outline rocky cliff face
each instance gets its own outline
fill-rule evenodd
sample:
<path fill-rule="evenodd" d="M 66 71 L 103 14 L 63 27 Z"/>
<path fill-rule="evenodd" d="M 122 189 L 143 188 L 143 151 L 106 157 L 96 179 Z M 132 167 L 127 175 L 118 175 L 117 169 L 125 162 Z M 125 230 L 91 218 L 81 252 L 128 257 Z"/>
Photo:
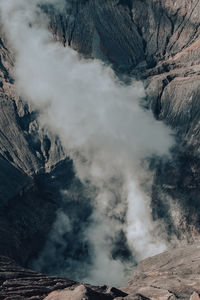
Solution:
<path fill-rule="evenodd" d="M 163 220 L 169 234 L 169 239 L 175 238 L 187 240 L 193 240 L 199 237 L 199 201 L 200 171 L 199 148 L 200 119 L 199 110 L 199 79 L 200 75 L 199 60 L 200 45 L 199 41 L 200 7 L 199 1 L 168 0 L 163 2 L 158 0 L 69 0 L 65 11 L 61 14 L 55 13 L 51 7 L 43 7 L 50 16 L 50 27 L 56 39 L 62 42 L 65 47 L 70 46 L 77 50 L 84 56 L 98 58 L 110 63 L 120 76 L 131 75 L 144 80 L 147 93 L 147 105 L 153 110 L 155 117 L 165 122 L 175 130 L 177 139 L 177 144 L 174 149 L 171 161 L 160 161 L 152 162 L 151 166 L 154 171 L 154 184 L 152 190 L 152 206 L 154 219 Z M 27 104 L 22 102 L 16 92 L 12 74 L 13 56 L 2 32 L 0 38 L 0 199 L 0 254 L 15 258 L 20 263 L 25 265 L 38 254 L 42 247 L 54 221 L 61 202 L 60 190 L 65 188 L 74 190 L 81 184 L 76 181 L 74 174 L 73 164 L 67 156 L 58 138 L 44 128 L 40 128 L 37 121 L 37 113 Z M 176 299 L 177 291 L 171 294 L 171 286 L 168 297 L 164 299 Z M 90 213 L 88 209 L 88 215 L 82 217 L 86 220 Z M 148 292 L 145 297 L 149 297 Z"/>
<path fill-rule="evenodd" d="M 152 167 L 155 171 L 154 185 L 152 191 L 152 205 L 154 218 L 162 220 L 166 227 L 168 232 L 181 239 L 192 240 L 199 234 L 199 214 L 197 209 L 198 205 L 199 181 L 199 134 L 200 130 L 198 109 L 199 105 L 199 56 L 200 46 L 199 42 L 200 6 L 199 1 L 163 1 L 153 0 L 149 1 L 115 0 L 111 1 L 107 0 L 81 1 L 69 1 L 65 12 L 61 15 L 57 15 L 49 8 L 48 12 L 51 16 L 50 28 L 54 32 L 55 38 L 61 41 L 66 46 L 70 46 L 77 50 L 86 57 L 93 57 L 102 59 L 112 65 L 118 74 L 130 74 L 144 80 L 147 93 L 147 104 L 153 111 L 156 118 L 162 120 L 173 128 L 177 139 L 177 143 L 172 152 L 172 158 L 170 162 L 158 161 Z M 171 213 L 176 210 L 176 214 Z"/>
<path fill-rule="evenodd" d="M 69 186 L 74 176 L 72 163 L 67 157 L 57 137 L 49 133 L 44 129 L 39 127 L 37 120 L 37 112 L 32 110 L 28 104 L 22 102 L 16 92 L 14 82 L 12 78 L 13 54 L 8 50 L 9 46 L 6 43 L 3 34 L 1 34 L 0 47 L 0 155 L 0 225 L 1 223 L 0 236 L 1 241 L 0 250 L 1 254 L 16 258 L 20 262 L 24 264 L 29 260 L 32 255 L 40 249 L 47 234 L 55 218 L 55 212 L 58 207 L 60 196 L 59 188 Z M 27 250 L 25 254 L 21 250 L 24 245 Z M 35 242 L 36 240 L 41 242 L 41 246 Z"/>

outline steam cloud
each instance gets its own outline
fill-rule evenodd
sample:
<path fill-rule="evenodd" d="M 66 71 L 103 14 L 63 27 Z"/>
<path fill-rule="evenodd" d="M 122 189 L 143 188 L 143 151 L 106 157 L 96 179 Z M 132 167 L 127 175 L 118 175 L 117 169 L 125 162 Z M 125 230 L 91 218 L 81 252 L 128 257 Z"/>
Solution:
<path fill-rule="evenodd" d="M 93 201 L 93 212 L 91 218 L 91 226 L 85 228 L 84 234 L 89 240 L 93 247 L 93 261 L 85 280 L 95 283 L 121 284 L 125 278 L 126 264 L 118 259 L 114 259 L 111 254 L 112 242 L 121 230 L 125 233 L 128 245 L 137 261 L 166 249 L 165 243 L 158 234 L 156 225 L 151 219 L 150 198 L 147 187 L 143 192 L 142 183 L 146 182 L 151 186 L 151 173 L 141 163 L 148 157 L 155 155 L 167 155 L 169 150 L 173 143 L 173 139 L 170 130 L 162 123 L 154 119 L 150 111 L 145 111 L 140 104 L 145 97 L 145 91 L 141 82 L 133 81 L 131 85 L 124 85 L 116 77 L 113 71 L 98 60 L 86 60 L 82 58 L 73 50 L 69 48 L 63 48 L 60 44 L 55 42 L 47 27 L 48 21 L 37 4 L 56 4 L 56 9 L 60 9 L 66 1 L 42 0 L 1 0 L 0 4 L 1 16 L 5 32 L 11 46 L 15 52 L 15 78 L 19 94 L 40 110 L 40 125 L 47 126 L 58 135 L 74 162 L 77 175 L 82 182 L 94 188 Z M 57 219 L 48 242 L 37 263 L 42 265 L 44 256 L 54 257 L 53 244 L 57 239 L 61 240 L 63 232 L 71 230 L 70 213 L 59 212 Z"/>

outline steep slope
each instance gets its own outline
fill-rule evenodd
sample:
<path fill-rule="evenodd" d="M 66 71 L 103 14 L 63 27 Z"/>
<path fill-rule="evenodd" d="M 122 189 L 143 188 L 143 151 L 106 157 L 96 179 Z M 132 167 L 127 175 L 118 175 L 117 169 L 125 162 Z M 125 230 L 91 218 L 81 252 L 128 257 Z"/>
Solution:
<path fill-rule="evenodd" d="M 13 77 L 12 79 L 13 56 L 9 50 L 3 34 L 1 34 L 0 47 L 0 151 L 0 222 L 1 226 L 0 233 L 0 253 L 11 257 L 15 257 L 18 261 L 24 264 L 41 249 L 47 235 L 56 216 L 56 210 L 59 206 L 60 192 L 60 187 L 64 187 L 68 186 L 74 176 L 72 163 L 67 157 L 57 137 L 49 133 L 45 129 L 39 128 L 37 120 L 37 112 L 32 110 L 29 105 L 21 101 L 16 92 Z M 26 254 L 22 252 L 22 248 L 27 248 Z"/>
<path fill-rule="evenodd" d="M 69 0 L 68 5 L 61 15 L 55 12 L 51 7 L 43 7 L 50 16 L 50 22 L 49 26 L 56 38 L 66 46 L 70 46 L 79 51 L 82 56 L 99 58 L 111 64 L 116 71 L 126 81 L 129 74 L 144 80 L 147 93 L 147 105 L 153 110 L 155 117 L 164 121 L 175 130 L 177 137 L 177 144 L 174 149 L 171 161 L 156 160 L 152 162 L 151 167 L 154 171 L 154 184 L 152 190 L 152 207 L 154 219 L 162 220 L 166 227 L 171 240 L 175 237 L 181 240 L 193 240 L 199 237 L 199 189 L 200 183 L 199 136 L 200 129 L 199 100 L 199 56 L 200 46 L 199 42 L 200 6 L 199 1 L 190 1 L 128 0 Z M 40 252 L 51 229 L 61 202 L 60 190 L 65 188 L 74 190 L 79 185 L 74 178 L 73 166 L 57 137 L 43 128 L 39 128 L 37 120 L 37 112 L 19 98 L 16 92 L 12 73 L 13 61 L 13 56 L 2 32 L 0 38 L 0 192 L 1 223 L 0 236 L 1 242 L 0 253 L 14 258 L 24 266 Z M 88 214 L 83 216 L 83 221 L 89 217 L 90 213 L 88 208 Z M 80 201 L 80 211 L 84 202 Z M 72 242 L 74 237 L 69 237 Z M 41 242 L 36 244 L 36 240 Z"/>
<path fill-rule="evenodd" d="M 73 47 L 85 56 L 99 58 L 111 63 L 118 73 L 130 74 L 144 80 L 147 94 L 147 104 L 153 111 L 156 118 L 162 120 L 174 129 L 177 139 L 177 144 L 172 154 L 171 162 L 157 161 L 153 167 L 155 171 L 155 181 L 152 192 L 152 205 L 154 218 L 162 220 L 166 226 L 169 233 L 176 236 L 180 239 L 192 240 L 199 232 L 199 213 L 197 209 L 199 202 L 198 197 L 200 180 L 199 175 L 199 135 L 200 129 L 199 116 L 199 81 L 200 77 L 199 56 L 200 49 L 199 36 L 200 16 L 199 18 L 200 5 L 199 1 L 163 1 L 155 0 L 147 1 L 119 0 L 111 1 L 107 0 L 81 1 L 68 1 L 68 6 L 62 16 L 54 14 L 49 7 L 48 13 L 52 16 L 50 26 L 54 33 L 56 39 L 61 40 L 64 45 Z M 176 210 L 176 215 L 172 212 Z"/>

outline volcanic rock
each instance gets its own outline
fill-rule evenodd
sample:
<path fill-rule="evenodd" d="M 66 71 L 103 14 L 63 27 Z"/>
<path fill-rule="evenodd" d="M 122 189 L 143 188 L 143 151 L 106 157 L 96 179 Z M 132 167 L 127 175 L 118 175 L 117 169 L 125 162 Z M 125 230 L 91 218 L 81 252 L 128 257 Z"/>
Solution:
<path fill-rule="evenodd" d="M 20 299 L 41 300 L 45 298 L 45 300 L 59 300 L 63 299 L 70 300 L 88 299 L 95 300 L 113 299 L 117 296 L 126 296 L 127 294 L 117 289 L 109 289 L 105 286 L 101 287 L 95 287 L 88 285 L 79 284 L 71 280 L 50 276 L 45 275 L 29 270 L 23 268 L 19 266 L 12 260 L 8 258 L 0 256 L 0 300 L 15 300 Z"/>
<path fill-rule="evenodd" d="M 165 225 L 170 239 L 193 241 L 199 236 L 199 223 L 200 161 L 199 157 L 200 143 L 200 111 L 199 107 L 200 53 L 199 35 L 200 31 L 200 2 L 196 0 L 165 0 L 69 0 L 68 5 L 61 15 L 50 7 L 43 8 L 50 17 L 49 26 L 57 40 L 67 47 L 71 46 L 86 58 L 99 58 L 112 65 L 118 75 L 131 75 L 143 80 L 146 88 L 147 96 L 146 105 L 152 109 L 156 118 L 165 122 L 173 129 L 176 135 L 177 143 L 172 152 L 172 160 L 167 162 L 158 160 L 150 166 L 154 172 L 154 184 L 152 190 L 152 210 L 154 220 L 162 220 Z M 37 120 L 38 112 L 20 99 L 17 93 L 12 73 L 14 57 L 2 31 L 0 37 L 0 211 L 0 254 L 14 258 L 20 264 L 27 265 L 41 250 L 50 231 L 60 204 L 60 189 L 69 189 L 76 184 L 74 177 L 73 162 L 69 159 L 58 138 L 44 128 L 40 128 Z M 199 296 L 198 246 L 194 245 L 168 252 L 146 260 L 141 263 L 133 279 L 125 290 L 131 294 L 126 299 L 187 299 Z M 7 259 L 1 259 L 1 276 L 0 299 L 41 299 L 56 289 L 63 289 L 69 286 L 76 286 L 72 282 L 42 275 L 17 267 Z M 87 293 L 90 288 L 85 287 L 83 292 Z"/>
<path fill-rule="evenodd" d="M 74 281 L 53 276 L 48 276 L 25 269 L 19 266 L 11 259 L 0 256 L 0 299 L 4 300 L 27 299 L 32 299 L 59 300 L 66 299 L 75 300 L 90 299 L 94 300 L 101 299 L 149 300 L 172 300 L 179 299 L 184 300 L 188 299 L 195 300 L 199 299 L 200 289 L 200 242 L 190 245 L 177 248 L 143 260 L 139 265 L 133 277 L 125 288 L 119 289 L 106 287 L 108 286 L 97 287 L 85 284 L 80 284 Z"/>
<path fill-rule="evenodd" d="M 140 263 L 133 277 L 129 282 L 127 287 L 124 290 L 130 295 L 140 294 L 152 300 L 161 299 L 181 299 L 183 300 L 190 299 L 191 295 L 196 298 L 200 291 L 200 242 L 194 244 L 174 249 L 144 260 Z"/>

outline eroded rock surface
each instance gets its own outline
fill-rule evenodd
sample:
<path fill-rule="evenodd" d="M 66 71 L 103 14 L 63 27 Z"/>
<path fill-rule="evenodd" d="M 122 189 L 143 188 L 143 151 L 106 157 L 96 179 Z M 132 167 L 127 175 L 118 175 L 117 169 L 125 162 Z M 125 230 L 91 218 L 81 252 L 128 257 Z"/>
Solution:
<path fill-rule="evenodd" d="M 35 257 L 42 248 L 54 222 L 56 217 L 56 211 L 60 208 L 61 194 L 61 189 L 69 188 L 74 178 L 73 162 L 68 158 L 61 144 L 58 137 L 54 135 L 45 128 L 41 128 L 37 120 L 38 112 L 28 104 L 21 100 L 16 90 L 13 75 L 14 56 L 10 47 L 7 42 L 1 28 L 0 31 L 0 226 L 0 254 L 8 256 L 13 258 L 23 265 L 27 265 L 30 260 Z M 26 249 L 25 253 L 22 249 Z"/>
<path fill-rule="evenodd" d="M 161 300 L 176 299 L 195 299 L 200 293 L 200 243 L 195 243 L 194 245 L 190 245 L 171 250 L 144 260 L 140 263 L 133 277 L 129 282 L 127 288 L 124 289 L 130 296 L 126 299 L 133 299 L 131 295 L 139 294 L 152 300 L 163 299 Z"/>
<path fill-rule="evenodd" d="M 168 235 L 175 235 L 178 240 L 194 240 L 199 233 L 199 212 L 196 208 L 199 204 L 198 198 L 200 182 L 199 142 L 200 138 L 199 92 L 200 72 L 199 58 L 200 48 L 199 38 L 200 30 L 200 4 L 198 0 L 181 1 L 137 0 L 92 0 L 84 1 L 69 1 L 66 9 L 61 15 L 49 8 L 48 13 L 51 17 L 50 27 L 56 38 L 62 42 L 64 46 L 70 46 L 77 50 L 86 57 L 92 57 L 102 59 L 113 66 L 117 73 L 129 74 L 143 80 L 147 91 L 147 104 L 152 110 L 156 118 L 163 121 L 173 128 L 177 141 L 172 153 L 171 161 L 158 161 L 151 167 L 154 172 L 154 183 L 152 191 L 152 202 L 153 216 L 155 220 L 160 220 L 165 224 Z M 176 214 L 172 213 L 176 210 Z"/>
<path fill-rule="evenodd" d="M 140 263 L 133 277 L 125 288 L 119 289 L 105 286 L 97 287 L 85 284 L 80 284 L 70 280 L 53 276 L 49 276 L 19 267 L 13 260 L 0 256 L 0 299 L 4 300 L 27 299 L 34 300 L 38 299 L 53 300 L 81 300 L 85 299 L 98 300 L 110 299 L 127 300 L 173 300 L 177 299 L 186 300 L 198 300 L 200 293 L 200 242 L 193 245 L 177 248 L 146 259 Z"/>
<path fill-rule="evenodd" d="M 45 298 L 45 300 L 83 300 L 81 299 L 95 300 L 114 299 L 115 297 L 126 296 L 127 294 L 115 288 L 110 288 L 106 286 L 100 287 L 95 287 L 88 285 L 79 284 L 71 280 L 50 276 L 45 275 L 29 270 L 23 268 L 17 265 L 15 262 L 8 258 L 0 256 L 0 300 L 21 300 L 25 299 L 36 300 L 41 300 Z"/>

